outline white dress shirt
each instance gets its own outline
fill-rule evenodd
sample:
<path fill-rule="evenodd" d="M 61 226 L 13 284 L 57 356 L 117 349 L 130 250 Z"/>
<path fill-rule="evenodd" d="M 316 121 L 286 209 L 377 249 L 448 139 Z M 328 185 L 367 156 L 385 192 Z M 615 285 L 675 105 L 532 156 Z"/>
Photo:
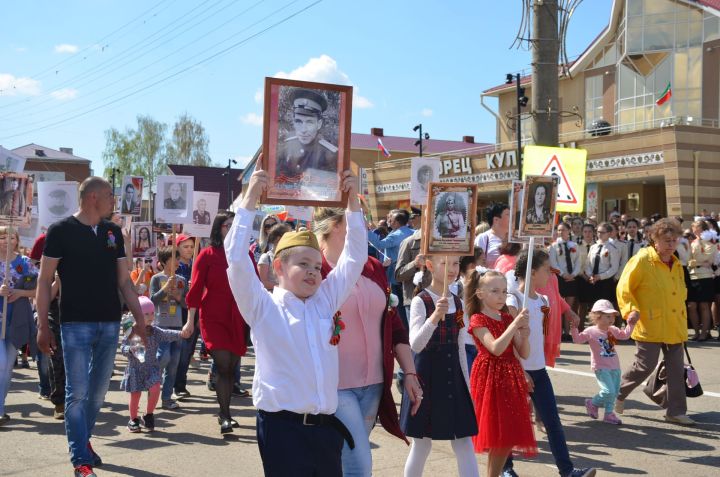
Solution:
<path fill-rule="evenodd" d="M 599 251 L 600 257 L 599 271 L 598 273 L 600 280 L 605 280 L 613 277 L 618 273 L 621 257 L 621 251 L 611 242 L 607 240 L 604 244 L 599 241 L 591 246 L 585 265 L 585 274 L 589 277 L 593 276 L 593 271 L 595 259 Z"/>
<path fill-rule="evenodd" d="M 574 277 L 578 276 L 581 272 L 581 264 L 578 246 L 575 242 L 571 241 L 567 242 L 568 249 L 571 260 L 572 269 L 568 270 L 564 244 L 566 243 L 559 237 L 548 249 L 549 259 L 551 266 L 552 267 L 560 271 L 560 276 L 568 274 Z"/>
<path fill-rule="evenodd" d="M 333 414 L 337 407 L 337 394 L 339 379 L 338 348 L 330 344 L 333 328 L 333 316 L 348 297 L 360 277 L 367 259 L 366 233 L 362 213 L 346 211 L 347 233 L 344 248 L 335 267 L 321 284 L 316 293 L 303 301 L 292 293 L 278 286 L 270 294 L 257 277 L 248 253 L 249 236 L 255 212 L 239 209 L 224 243 L 229 266 L 227 271 L 231 289 L 239 310 L 250 327 L 256 358 L 252 391 L 254 407 L 271 413 L 283 410 L 305 414 Z"/>

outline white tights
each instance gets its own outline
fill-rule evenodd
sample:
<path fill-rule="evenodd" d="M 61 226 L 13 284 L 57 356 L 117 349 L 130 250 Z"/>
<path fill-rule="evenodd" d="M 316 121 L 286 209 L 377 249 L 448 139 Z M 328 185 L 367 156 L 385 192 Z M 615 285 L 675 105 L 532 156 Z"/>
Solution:
<path fill-rule="evenodd" d="M 479 477 L 479 471 L 471 439 L 470 437 L 450 440 L 456 458 L 458 469 L 458 475 L 461 477 Z M 418 477 L 422 476 L 426 460 L 430 453 L 432 446 L 432 440 L 429 438 L 416 439 L 418 438 L 411 438 L 411 450 L 405 465 L 404 472 L 404 477 Z"/>

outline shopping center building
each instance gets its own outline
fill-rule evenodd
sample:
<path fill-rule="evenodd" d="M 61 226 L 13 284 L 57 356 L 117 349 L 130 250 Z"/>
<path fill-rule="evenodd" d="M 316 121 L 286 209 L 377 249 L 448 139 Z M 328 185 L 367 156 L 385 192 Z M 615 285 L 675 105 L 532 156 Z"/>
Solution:
<path fill-rule="evenodd" d="M 559 77 L 559 104 L 552 108 L 563 112 L 560 122 L 560 142 L 562 146 L 586 149 L 588 154 L 585 194 L 586 214 L 604 218 L 613 210 L 639 217 L 659 213 L 690 218 L 701 210 L 720 211 L 720 0 L 614 0 L 608 26 Z M 475 144 L 471 137 L 461 141 L 450 141 L 427 153 L 442 160 L 442 181 L 480 183 L 479 206 L 493 200 L 507 200 L 510 182 L 518 176 L 516 152 L 517 133 L 508 119 L 516 114 L 517 95 L 515 84 L 503 84 L 483 91 L 480 99 L 497 98 L 497 131 L 495 144 Z M 377 137 L 383 137 L 380 129 L 369 135 L 353 134 L 351 159 L 361 170 L 374 214 L 385 214 L 389 209 L 407 204 L 410 185 L 410 166 L 408 156 L 417 156 L 417 148 L 407 146 L 386 159 L 376 151 Z M 532 144 L 530 118 L 524 118 L 520 132 L 523 144 Z M 673 95 L 661 105 L 655 104 L 669 84 Z M 532 78 L 524 77 L 520 80 L 529 98 Z M 523 112 L 533 112 L 534 105 L 529 103 Z M 579 8 L 595 8 L 589 2 Z M 505 72 L 497 71 L 497 77 L 503 77 Z M 406 137 L 409 146 L 414 142 Z"/>

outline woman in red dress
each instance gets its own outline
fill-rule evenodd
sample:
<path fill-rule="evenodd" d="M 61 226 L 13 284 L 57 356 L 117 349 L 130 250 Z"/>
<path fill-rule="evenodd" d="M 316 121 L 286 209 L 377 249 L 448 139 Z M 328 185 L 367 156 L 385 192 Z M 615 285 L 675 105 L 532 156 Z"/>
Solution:
<path fill-rule="evenodd" d="M 525 309 L 514 318 L 506 312 L 507 283 L 504 275 L 493 270 L 485 272 L 473 271 L 465 289 L 465 307 L 471 316 L 469 330 L 473 337 L 479 353 L 470 372 L 471 391 L 479 432 L 472 440 L 476 452 L 489 452 L 487 467 L 487 477 L 499 476 L 510 452 L 515 451 L 530 457 L 537 454 L 537 446 L 533 433 L 528 404 L 528 390 L 522 367 L 514 352 L 526 359 L 529 353 L 529 324 L 528 313 Z"/>
<path fill-rule="evenodd" d="M 211 229 L 210 245 L 199 253 L 193 265 L 191 283 L 186 299 L 189 312 L 188 323 L 194 323 L 194 315 L 199 308 L 199 326 L 204 342 L 217 367 L 218 373 L 216 388 L 216 394 L 220 410 L 218 420 L 222 434 L 232 432 L 235 424 L 230 415 L 230 402 L 233 388 L 234 370 L 241 357 L 246 354 L 245 322 L 240 314 L 230 289 L 226 271 L 228 267 L 223 242 L 234 218 L 234 213 L 221 211 L 216 216 Z"/>

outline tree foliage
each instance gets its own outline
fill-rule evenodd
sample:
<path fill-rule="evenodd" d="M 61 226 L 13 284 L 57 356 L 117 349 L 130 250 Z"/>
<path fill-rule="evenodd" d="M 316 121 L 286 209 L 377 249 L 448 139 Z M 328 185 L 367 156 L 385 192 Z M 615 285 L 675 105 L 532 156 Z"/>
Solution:
<path fill-rule="evenodd" d="M 186 113 L 183 113 L 177 120 L 174 126 L 171 137 L 167 145 L 167 163 L 172 164 L 176 164 L 202 166 L 211 166 L 211 161 L 208 152 L 208 146 L 209 142 L 204 128 L 201 123 L 195 120 Z"/>

